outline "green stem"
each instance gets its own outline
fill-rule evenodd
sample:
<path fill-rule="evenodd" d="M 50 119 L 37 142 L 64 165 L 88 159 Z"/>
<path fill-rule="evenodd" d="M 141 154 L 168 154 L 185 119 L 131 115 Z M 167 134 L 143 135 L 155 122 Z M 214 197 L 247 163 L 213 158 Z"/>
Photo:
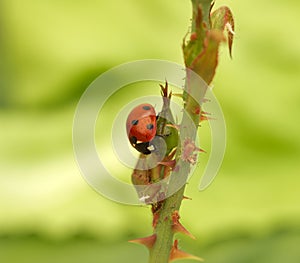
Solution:
<path fill-rule="evenodd" d="M 160 214 L 158 222 L 156 227 L 155 232 L 157 236 L 156 241 L 153 247 L 150 251 L 149 263 L 167 263 L 169 260 L 170 252 L 173 242 L 173 238 L 174 234 L 172 230 L 172 223 L 171 216 L 174 211 L 179 210 L 181 203 L 184 190 L 183 186 L 179 191 L 165 200 L 162 209 L 160 210 Z"/>
<path fill-rule="evenodd" d="M 179 211 L 184 195 L 185 188 L 187 179 L 190 169 L 190 163 L 184 161 L 179 158 L 180 152 L 176 155 L 177 164 L 180 168 L 180 173 L 172 173 L 169 184 L 169 192 L 176 192 L 164 201 L 159 213 L 159 218 L 154 232 L 156 235 L 156 241 L 154 245 L 150 251 L 149 263 L 167 263 L 169 260 L 170 252 L 172 247 L 174 234 L 172 230 L 172 223 L 173 225 L 172 216 L 175 211 Z M 184 115 L 181 125 L 184 127 L 190 127 L 192 119 L 188 115 Z M 199 120 L 199 115 L 197 115 L 193 122 L 197 127 Z M 194 131 L 194 135 L 190 134 L 190 138 L 195 139 L 191 137 L 196 135 Z M 178 191 L 177 188 L 178 186 L 181 186 Z M 192 113 L 191 112 L 191 116 L 196 114 Z M 179 144 L 178 149 L 182 146 Z M 185 134 L 185 131 L 180 134 Z M 186 99 L 189 100 L 189 97 Z"/>
<path fill-rule="evenodd" d="M 175 211 L 179 211 L 184 195 L 185 188 L 191 165 L 188 161 L 180 159 L 182 145 L 181 144 L 185 138 L 189 138 L 193 141 L 195 141 L 196 134 L 199 121 L 199 111 L 200 107 L 199 102 L 194 99 L 190 94 L 195 94 L 201 92 L 198 87 L 189 84 L 189 74 L 187 74 L 184 94 L 185 110 L 180 128 L 180 140 L 178 140 L 178 145 L 176 155 L 177 166 L 179 167 L 180 172 L 173 172 L 170 177 L 169 187 L 168 192 L 174 193 L 163 201 L 162 206 L 159 211 L 159 217 L 154 232 L 156 235 L 156 240 L 150 251 L 149 263 L 168 263 L 173 242 L 174 236 L 174 231 L 172 231 L 172 216 Z M 209 29 L 209 16 L 212 0 L 191 0 L 193 8 L 192 31 L 193 32 L 197 31 L 195 27 L 197 23 L 196 21 L 200 7 L 202 11 L 203 20 Z M 189 132 L 182 127 L 189 127 L 194 124 L 196 128 Z M 185 58 L 186 65 L 188 65 L 187 58 Z M 194 60 L 196 56 L 192 56 Z M 194 110 L 198 107 L 198 111 Z"/>

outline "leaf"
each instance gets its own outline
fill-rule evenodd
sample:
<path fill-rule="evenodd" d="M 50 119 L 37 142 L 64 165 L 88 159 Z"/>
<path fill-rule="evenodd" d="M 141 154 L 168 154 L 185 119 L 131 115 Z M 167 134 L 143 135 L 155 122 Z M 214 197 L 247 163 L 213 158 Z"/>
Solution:
<path fill-rule="evenodd" d="M 232 57 L 232 48 L 234 33 L 234 22 L 233 15 L 230 9 L 226 6 L 222 6 L 211 13 L 211 28 L 223 31 L 226 30 L 228 37 L 228 43 L 230 56 Z"/>

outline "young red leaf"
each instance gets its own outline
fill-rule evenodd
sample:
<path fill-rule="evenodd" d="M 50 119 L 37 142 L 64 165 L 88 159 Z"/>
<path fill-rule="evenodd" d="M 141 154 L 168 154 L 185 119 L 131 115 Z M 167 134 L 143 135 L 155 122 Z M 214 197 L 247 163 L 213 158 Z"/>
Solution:
<path fill-rule="evenodd" d="M 234 34 L 234 22 L 233 15 L 230 9 L 226 6 L 222 6 L 211 13 L 211 28 L 223 31 L 226 30 L 226 31 L 228 35 L 228 43 L 230 56 L 232 56 L 232 46 Z"/>

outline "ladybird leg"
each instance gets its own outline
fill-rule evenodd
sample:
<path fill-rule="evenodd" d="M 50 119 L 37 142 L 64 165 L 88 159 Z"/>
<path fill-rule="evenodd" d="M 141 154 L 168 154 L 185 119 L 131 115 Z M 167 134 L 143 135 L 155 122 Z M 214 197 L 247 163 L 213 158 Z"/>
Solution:
<path fill-rule="evenodd" d="M 163 135 L 163 137 L 167 137 L 171 135 L 173 133 L 171 132 L 168 133 Z"/>
<path fill-rule="evenodd" d="M 156 120 L 158 120 L 159 116 L 160 118 L 161 113 L 160 111 L 156 116 Z"/>
<path fill-rule="evenodd" d="M 137 138 L 134 136 L 133 136 L 129 138 L 130 142 L 132 145 L 136 145 L 137 141 Z"/>
<path fill-rule="evenodd" d="M 138 143 L 134 145 L 135 149 L 142 153 L 146 155 L 151 154 L 151 152 L 148 148 L 149 146 L 149 142 L 141 142 L 143 143 Z"/>
<path fill-rule="evenodd" d="M 155 135 L 160 137 L 162 138 L 165 138 L 171 135 L 173 133 L 169 132 L 168 134 L 160 135 Z"/>

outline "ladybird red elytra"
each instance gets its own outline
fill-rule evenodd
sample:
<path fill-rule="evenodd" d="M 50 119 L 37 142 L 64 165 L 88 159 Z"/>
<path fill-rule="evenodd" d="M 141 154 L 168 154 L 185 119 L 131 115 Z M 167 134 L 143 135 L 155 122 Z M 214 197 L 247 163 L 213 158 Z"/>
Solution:
<path fill-rule="evenodd" d="M 151 140 L 155 137 L 156 131 L 156 115 L 154 107 L 150 104 L 141 104 L 137 106 L 132 110 L 128 116 L 126 123 L 127 134 L 130 142 L 133 147 L 140 152 L 144 154 L 149 154 L 152 152 L 147 148 L 149 148 L 149 144 Z"/>

